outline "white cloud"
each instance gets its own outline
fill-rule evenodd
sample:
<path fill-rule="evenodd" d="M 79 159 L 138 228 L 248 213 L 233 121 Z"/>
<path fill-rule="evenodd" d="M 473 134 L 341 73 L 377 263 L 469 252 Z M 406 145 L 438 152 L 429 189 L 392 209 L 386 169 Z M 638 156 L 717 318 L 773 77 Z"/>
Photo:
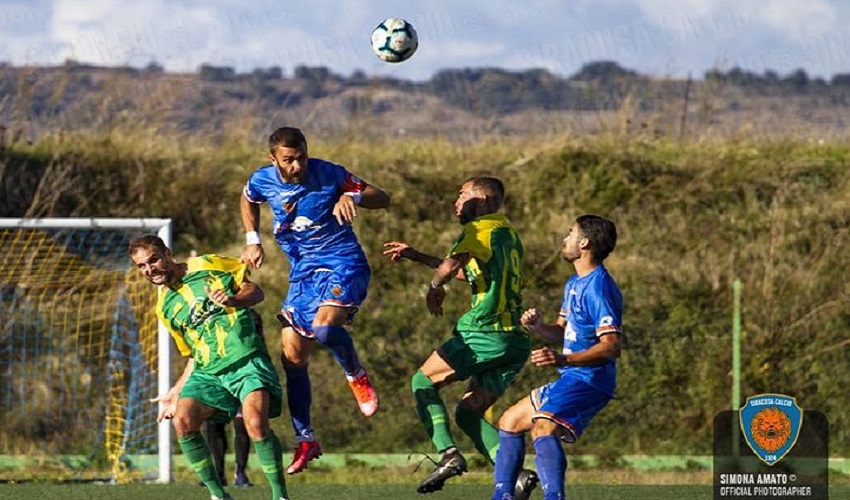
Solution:
<path fill-rule="evenodd" d="M 780 33 L 788 35 L 798 41 L 806 40 L 827 34 L 840 28 L 841 15 L 838 8 L 822 0 L 766 0 L 758 11 L 759 18 L 769 26 L 775 29 Z"/>
<path fill-rule="evenodd" d="M 838 6 L 842 4 L 837 0 L 769 0 L 745 2 L 738 0 L 681 0 L 673 7 L 665 0 L 633 0 L 645 15 L 645 19 L 664 31 L 671 32 L 686 36 L 695 33 L 725 36 L 750 32 L 766 27 L 797 40 L 823 34 L 835 28 L 842 14 Z M 843 7 L 845 18 L 848 9 Z"/>
<path fill-rule="evenodd" d="M 674 17 L 680 14 L 685 13 L 701 17 L 706 17 L 719 10 L 726 9 L 733 7 L 737 4 L 740 6 L 740 2 L 733 0 L 681 0 L 674 5 L 664 0 L 635 0 L 634 3 L 647 15 L 650 20 L 658 22 L 663 25 L 665 20 L 670 17 Z"/>
<path fill-rule="evenodd" d="M 106 0 L 95 2 L 80 0 L 55 0 L 52 12 L 49 35 L 52 40 L 64 48 L 65 57 L 88 63 L 112 65 L 126 64 L 140 57 L 147 56 L 153 59 L 171 50 L 176 41 L 171 35 L 184 27 L 179 22 L 187 12 L 178 5 L 166 7 L 162 0 L 154 0 L 143 2 L 129 2 L 122 0 Z"/>

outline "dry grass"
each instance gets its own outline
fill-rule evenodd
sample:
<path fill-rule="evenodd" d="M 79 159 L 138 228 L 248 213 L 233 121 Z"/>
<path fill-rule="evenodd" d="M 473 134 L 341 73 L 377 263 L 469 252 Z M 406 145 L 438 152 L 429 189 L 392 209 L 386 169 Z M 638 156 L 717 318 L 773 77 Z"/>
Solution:
<path fill-rule="evenodd" d="M 744 283 L 744 395 L 772 391 L 793 394 L 805 408 L 824 410 L 831 419 L 834 452 L 848 453 L 846 370 L 850 347 L 840 336 L 850 321 L 843 269 L 850 267 L 850 146 L 842 139 L 818 140 L 801 121 L 773 139 L 757 127 L 713 125 L 717 112 L 707 95 L 697 95 L 705 130 L 695 129 L 680 141 L 672 122 L 632 106 L 606 114 L 573 114 L 563 120 L 598 121 L 595 129 L 547 119 L 555 115 L 534 114 L 549 129 L 528 128 L 529 134 L 507 135 L 498 123 L 404 136 L 382 133 L 391 117 L 379 116 L 344 131 L 317 128 L 318 114 L 303 122 L 312 155 L 343 163 L 356 173 L 393 193 L 393 208 L 386 212 L 363 213 L 355 225 L 374 270 L 372 289 L 351 330 L 382 392 L 393 395 L 374 419 L 359 421 L 341 374 L 330 358 L 319 352 L 313 364 L 315 391 L 321 398 L 317 431 L 336 450 L 386 451 L 387 442 L 398 452 L 428 445 L 412 410 L 407 380 L 428 353 L 446 337 L 468 297 L 462 286 L 452 286 L 446 318 L 432 319 L 423 313 L 421 290 L 428 273 L 412 265 L 392 266 L 381 257 L 381 242 L 401 238 L 432 254 L 444 253 L 459 229 L 450 209 L 461 180 L 485 171 L 504 177 L 509 191 L 504 211 L 518 227 L 526 248 L 526 305 L 543 307 L 552 322 L 569 269 L 558 257 L 558 242 L 574 217 L 587 211 L 607 215 L 617 222 L 621 241 L 608 263 L 626 296 L 626 350 L 620 362 L 620 397 L 591 425 L 592 439 L 578 446 L 578 453 L 708 453 L 713 415 L 729 406 L 731 283 L 738 278 Z M 286 110 L 260 121 L 236 114 L 220 129 L 189 133 L 170 127 L 167 120 L 117 120 L 96 130 L 43 131 L 31 145 L 21 141 L 5 145 L 0 162 L 5 198 L 23 208 L 18 215 L 87 216 L 166 216 L 175 219 L 175 249 L 180 256 L 192 250 L 239 255 L 242 231 L 237 209 L 240 190 L 250 171 L 266 162 L 264 138 L 275 124 L 300 123 L 304 109 Z M 287 268 L 280 252 L 268 245 L 269 263 L 253 276 L 268 292 L 261 310 L 269 326 L 285 292 Z M 497 407 L 497 411 L 553 374 L 528 368 Z M 151 94 L 151 110 L 163 109 L 191 89 L 174 82 L 173 96 Z M 263 233 L 269 243 L 269 211 L 263 210 Z M 503 116 L 496 121 L 518 120 L 511 130 L 521 128 L 522 116 Z M 20 189 L 19 176 L 38 180 Z M 280 435 L 289 435 L 287 424 L 276 422 Z M 450 389 L 444 393 L 450 404 L 458 395 Z M 372 438 L 377 431 L 386 438 L 379 443 Z M 272 334 L 271 349 L 280 352 Z"/>

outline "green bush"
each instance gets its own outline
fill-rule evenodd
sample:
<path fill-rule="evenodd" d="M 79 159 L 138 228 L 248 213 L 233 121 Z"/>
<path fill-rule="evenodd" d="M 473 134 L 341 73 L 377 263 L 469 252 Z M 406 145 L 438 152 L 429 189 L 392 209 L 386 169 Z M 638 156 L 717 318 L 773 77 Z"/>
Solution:
<path fill-rule="evenodd" d="M 488 172 L 505 178 L 508 191 L 505 212 L 518 228 L 526 246 L 526 305 L 543 308 L 547 322 L 556 319 L 563 282 L 573 270 L 560 259 L 560 241 L 575 216 L 592 211 L 615 219 L 620 233 L 619 245 L 607 264 L 625 294 L 625 350 L 619 364 L 619 397 L 595 419 L 575 451 L 601 454 L 616 463 L 619 453 L 710 453 L 713 415 L 730 406 L 732 282 L 743 281 L 743 396 L 776 391 L 794 396 L 803 408 L 823 410 L 831 421 L 833 453 L 850 453 L 847 416 L 850 348 L 845 336 L 850 319 L 844 273 L 850 266 L 850 147 L 845 144 L 816 145 L 736 139 L 714 142 L 684 143 L 605 136 L 590 138 L 553 138 L 540 144 L 527 138 L 464 144 L 445 141 L 311 142 L 310 154 L 340 163 L 394 194 L 390 211 L 362 211 L 355 225 L 374 270 L 370 294 L 351 330 L 382 397 L 382 411 L 367 421 L 360 416 L 339 369 L 325 352 L 318 351 L 311 368 L 317 433 L 327 450 L 377 452 L 431 450 L 415 414 L 408 380 L 417 367 L 451 331 L 452 321 L 468 306 L 468 292 L 462 283 L 451 284 L 444 318 L 428 316 L 423 294 L 430 272 L 411 263 L 392 264 L 383 259 L 381 242 L 400 238 L 429 253 L 444 254 L 459 229 L 451 208 L 460 182 L 470 175 Z M 14 144 L 2 152 L 3 184 L 24 187 L 0 207 L 6 216 L 163 216 L 175 219 L 175 251 L 182 256 L 192 249 L 238 255 L 243 237 L 237 208 L 241 187 L 251 170 L 267 161 L 262 142 L 221 138 L 179 138 L 141 132 L 45 139 L 30 146 Z M 270 332 L 275 331 L 274 314 L 286 290 L 286 266 L 282 253 L 268 245 L 268 264 L 253 276 L 266 289 L 268 298 L 261 308 Z M 529 366 L 496 407 L 497 412 L 556 374 Z M 444 390 L 450 412 L 463 387 Z M 275 423 L 281 436 L 289 436 L 289 423 L 282 418 Z M 44 183 L 52 179 L 59 191 L 47 197 Z M 268 231 L 270 213 L 263 209 L 263 231 Z M 272 350 L 279 352 L 275 334 L 268 335 Z"/>

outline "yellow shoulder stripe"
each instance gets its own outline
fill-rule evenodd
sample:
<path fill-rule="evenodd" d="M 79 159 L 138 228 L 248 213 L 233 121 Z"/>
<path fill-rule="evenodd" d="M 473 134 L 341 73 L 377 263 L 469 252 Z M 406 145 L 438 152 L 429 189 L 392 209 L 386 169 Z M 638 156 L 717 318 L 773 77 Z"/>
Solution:
<path fill-rule="evenodd" d="M 235 258 L 221 256 L 214 254 L 206 254 L 197 257 L 191 258 L 187 261 L 188 268 L 187 272 L 190 273 L 200 271 L 221 271 L 229 273 L 233 276 L 236 283 L 241 284 L 244 279 L 246 271 L 246 267 L 244 263 Z"/>

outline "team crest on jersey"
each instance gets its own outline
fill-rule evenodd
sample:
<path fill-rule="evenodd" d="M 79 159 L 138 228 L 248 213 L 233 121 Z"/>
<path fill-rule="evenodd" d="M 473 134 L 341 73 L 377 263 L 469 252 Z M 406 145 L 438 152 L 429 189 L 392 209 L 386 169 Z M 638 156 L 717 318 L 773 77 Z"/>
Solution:
<path fill-rule="evenodd" d="M 739 420 L 743 434 L 748 445 L 757 456 L 768 465 L 772 466 L 783 458 L 793 447 L 796 443 L 799 435 L 803 417 L 803 411 L 796 403 L 795 398 L 779 394 L 760 394 L 747 399 L 744 405 L 739 409 Z"/>
<path fill-rule="evenodd" d="M 189 323 L 195 328 L 202 326 L 220 307 L 206 297 L 196 297 L 190 308 Z"/>
<path fill-rule="evenodd" d="M 291 213 L 294 211 L 298 197 L 301 188 L 300 187 L 293 190 L 286 190 L 279 192 L 277 200 L 278 200 L 282 209 L 287 213 Z"/>
<path fill-rule="evenodd" d="M 342 287 L 339 285 L 334 284 L 331 289 L 331 293 L 336 297 L 338 297 L 342 295 L 343 291 Z"/>

